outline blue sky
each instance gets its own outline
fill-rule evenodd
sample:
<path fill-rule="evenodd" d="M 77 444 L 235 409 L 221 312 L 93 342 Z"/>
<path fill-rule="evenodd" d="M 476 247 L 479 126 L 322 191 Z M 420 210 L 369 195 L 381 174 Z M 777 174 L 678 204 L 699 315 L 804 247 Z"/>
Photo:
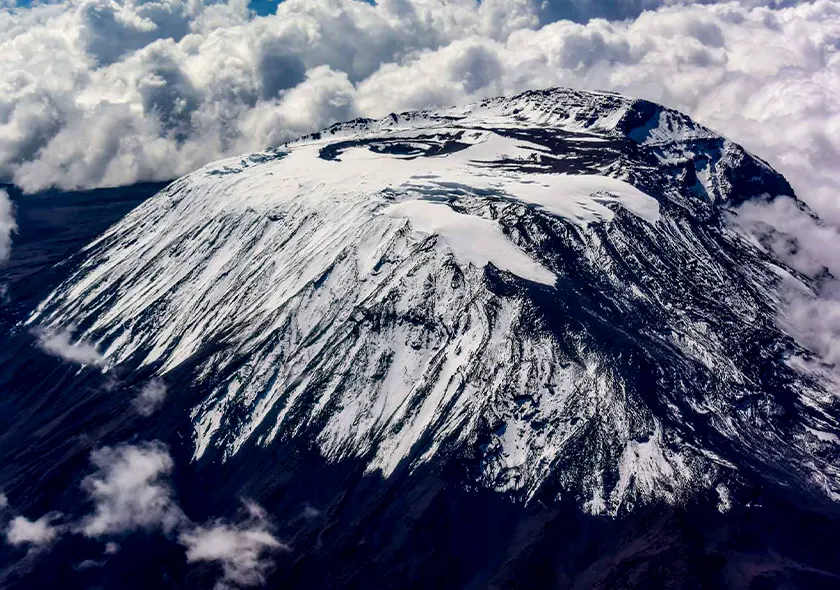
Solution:
<path fill-rule="evenodd" d="M 277 0 L 251 0 L 250 7 L 259 15 L 265 15 L 273 13 L 276 9 L 277 4 Z"/>

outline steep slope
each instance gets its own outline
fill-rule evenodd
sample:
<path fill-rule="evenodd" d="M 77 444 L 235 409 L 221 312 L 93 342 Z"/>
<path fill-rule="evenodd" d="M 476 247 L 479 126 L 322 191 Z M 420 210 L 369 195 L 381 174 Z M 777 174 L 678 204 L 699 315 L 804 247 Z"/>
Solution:
<path fill-rule="evenodd" d="M 550 89 L 438 112 L 419 112 L 345 123 L 268 152 L 216 163 L 171 184 L 84 248 L 80 267 L 39 305 L 25 323 L 43 334 L 67 332 L 100 348 L 107 368 L 127 367 L 204 392 L 191 409 L 193 461 L 220 454 L 230 462 L 245 448 L 312 443 L 330 463 L 353 459 L 386 478 L 426 466 L 464 465 L 471 483 L 526 501 L 569 498 L 590 514 L 619 514 L 655 502 L 680 503 L 712 493 L 722 512 L 739 500 L 739 490 L 756 480 L 828 501 L 840 498 L 837 410 L 832 393 L 796 359 L 807 356 L 776 326 L 774 285 L 786 268 L 727 227 L 723 211 L 745 200 L 793 193 L 782 177 L 743 149 L 671 110 L 609 94 Z"/>

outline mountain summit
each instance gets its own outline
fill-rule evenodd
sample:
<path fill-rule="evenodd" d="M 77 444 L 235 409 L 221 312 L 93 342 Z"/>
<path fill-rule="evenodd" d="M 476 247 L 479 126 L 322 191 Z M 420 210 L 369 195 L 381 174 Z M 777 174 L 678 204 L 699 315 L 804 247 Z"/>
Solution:
<path fill-rule="evenodd" d="M 75 337 L 98 345 L 108 365 L 131 364 L 163 377 L 202 353 L 189 379 L 207 395 L 191 409 L 194 460 L 213 449 L 230 461 L 247 441 L 277 446 L 294 437 L 311 439 L 330 462 L 353 456 L 386 476 L 425 462 L 465 461 L 476 483 L 523 499 L 571 494 L 590 514 L 613 514 L 648 501 L 680 502 L 703 490 L 717 490 L 722 509 L 745 476 L 770 474 L 804 490 L 812 486 L 837 499 L 840 477 L 825 459 L 837 454 L 837 423 L 818 385 L 792 361 L 801 352 L 775 325 L 774 283 L 786 269 L 727 227 L 723 211 L 745 200 L 793 193 L 785 181 L 762 161 L 675 111 L 610 94 L 548 89 L 442 111 L 422 111 L 343 123 L 272 151 L 215 163 L 171 184 L 87 246 L 79 269 L 41 304 L 27 322 L 49 333 L 76 327 Z"/>
<path fill-rule="evenodd" d="M 90 431 L 166 442 L 177 456 L 178 495 L 211 515 L 210 497 L 254 496 L 287 527 L 291 560 L 277 569 L 277 586 L 288 587 L 587 587 L 659 587 L 718 587 L 776 572 L 785 579 L 837 579 L 826 555 L 804 559 L 787 539 L 821 538 L 796 509 L 835 512 L 840 495 L 840 413 L 832 395 L 803 350 L 776 324 L 781 276 L 808 282 L 729 223 L 742 202 L 794 194 L 784 178 L 746 150 L 670 109 L 613 94 L 552 89 L 455 108 L 349 121 L 272 150 L 214 163 L 174 182 L 120 220 L 83 249 L 23 322 L 27 331 L 96 349 L 95 366 L 63 377 L 69 383 L 94 373 L 120 376 L 118 391 L 87 405 Z M 170 391 L 158 415 L 128 418 L 131 391 L 162 381 Z"/>

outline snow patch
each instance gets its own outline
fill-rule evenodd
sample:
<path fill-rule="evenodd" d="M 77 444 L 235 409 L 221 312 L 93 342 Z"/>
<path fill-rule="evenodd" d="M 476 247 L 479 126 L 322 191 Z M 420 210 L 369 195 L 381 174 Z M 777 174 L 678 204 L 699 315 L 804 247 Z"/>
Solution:
<path fill-rule="evenodd" d="M 505 236 L 497 222 L 457 212 L 444 203 L 421 200 L 412 200 L 391 205 L 382 212 L 389 217 L 408 219 L 415 230 L 426 233 L 439 235 L 445 240 L 461 263 L 470 263 L 480 268 L 491 262 L 498 268 L 506 270 L 523 278 L 548 285 L 554 284 L 555 275 L 522 252 Z"/>

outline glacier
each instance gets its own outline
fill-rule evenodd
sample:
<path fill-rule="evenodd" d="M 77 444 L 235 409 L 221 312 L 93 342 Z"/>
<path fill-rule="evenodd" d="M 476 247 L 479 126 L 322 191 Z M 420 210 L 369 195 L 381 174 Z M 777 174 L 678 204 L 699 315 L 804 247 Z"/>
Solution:
<path fill-rule="evenodd" d="M 203 394 L 190 411 L 194 462 L 214 452 L 231 461 L 249 443 L 266 447 L 309 439 L 327 461 L 362 460 L 367 471 L 388 476 L 424 465 L 463 462 L 475 484 L 522 500 L 570 496 L 589 514 L 618 514 L 653 502 L 680 503 L 702 494 L 715 494 L 725 512 L 751 477 L 769 478 L 831 502 L 840 499 L 837 398 L 809 357 L 775 322 L 780 272 L 808 282 L 727 223 L 728 213 L 744 200 L 794 194 L 787 182 L 759 158 L 673 110 L 612 94 L 551 89 L 442 110 L 413 112 L 343 123 L 269 150 L 211 164 L 171 184 L 83 248 L 79 265 L 24 321 L 28 329 L 67 334 L 98 347 L 102 372 L 126 367 L 162 381 L 190 366 L 189 386 Z"/>

